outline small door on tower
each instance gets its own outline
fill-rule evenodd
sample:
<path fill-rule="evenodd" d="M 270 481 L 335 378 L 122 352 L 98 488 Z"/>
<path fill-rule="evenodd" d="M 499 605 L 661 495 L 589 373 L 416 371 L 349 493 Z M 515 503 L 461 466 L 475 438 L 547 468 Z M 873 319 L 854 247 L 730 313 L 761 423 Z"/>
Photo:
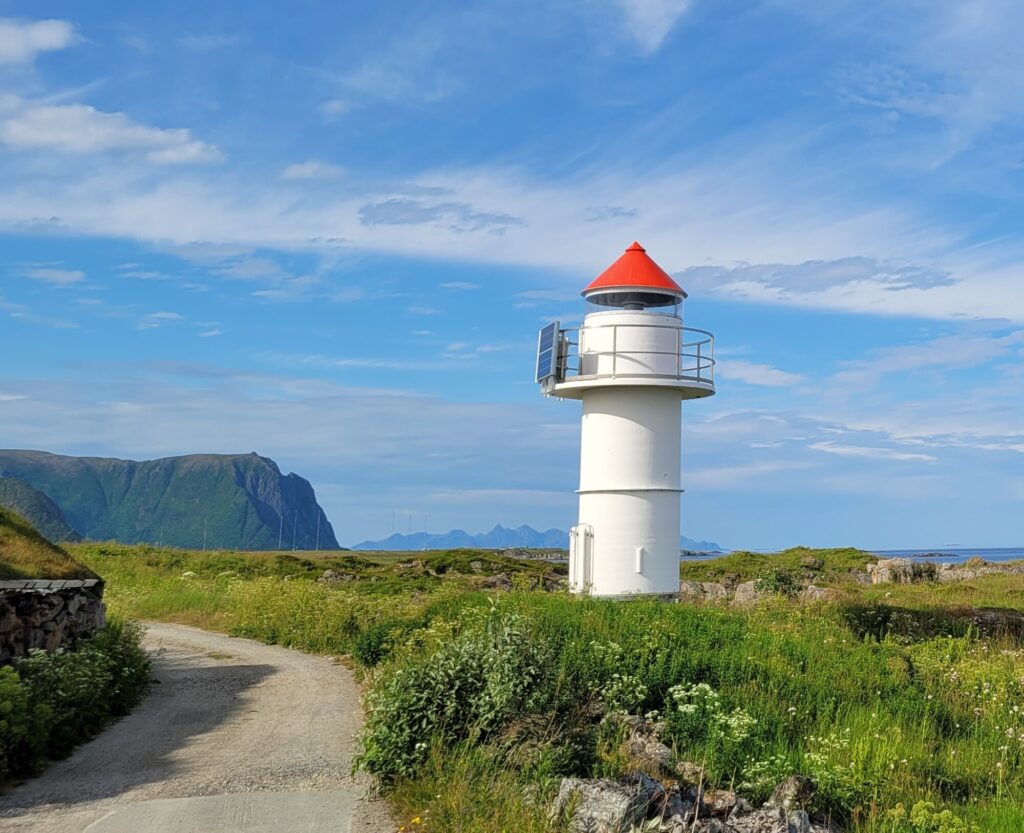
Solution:
<path fill-rule="evenodd" d="M 592 526 L 588 524 L 579 524 L 570 528 L 569 545 L 569 587 L 571 592 L 585 594 L 589 594 L 593 583 L 593 571 L 594 531 Z"/>

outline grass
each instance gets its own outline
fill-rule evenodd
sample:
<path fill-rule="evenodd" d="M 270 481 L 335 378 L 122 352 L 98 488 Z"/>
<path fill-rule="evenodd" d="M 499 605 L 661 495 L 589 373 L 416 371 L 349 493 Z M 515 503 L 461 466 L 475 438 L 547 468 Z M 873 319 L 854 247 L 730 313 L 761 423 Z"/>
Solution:
<path fill-rule="evenodd" d="M 33 579 L 63 579 L 96 578 L 96 574 L 70 556 L 66 551 L 39 535 L 33 527 L 18 514 L 0 507 L 0 580 Z"/>
<path fill-rule="evenodd" d="M 682 564 L 685 579 L 745 581 L 783 570 L 838 589 L 834 602 L 804 605 L 777 595 L 748 610 L 723 606 L 589 600 L 540 589 L 565 569 L 542 562 L 513 562 L 489 552 L 461 551 L 374 559 L 358 554 L 308 558 L 285 554 L 200 553 L 142 547 L 79 545 L 71 550 L 108 579 L 107 600 L 118 614 L 190 622 L 310 651 L 351 655 L 369 687 L 363 766 L 378 774 L 407 824 L 433 831 L 551 830 L 545 808 L 563 775 L 613 775 L 634 767 L 612 725 L 599 721 L 603 709 L 655 714 L 663 738 L 681 759 L 705 763 L 712 782 L 762 800 L 776 780 L 798 771 L 818 782 L 817 808 L 858 833 L 942 833 L 957 827 L 912 826 L 890 814 L 927 800 L 984 833 L 1016 833 L 1024 828 L 1024 652 L 1013 620 L 1024 591 L 1024 577 L 1012 575 L 989 576 L 957 584 L 863 585 L 850 576 L 873 559 L 857 550 L 790 550 L 774 556 L 748 553 Z M 510 593 L 488 590 L 489 577 L 501 572 L 512 586 Z M 329 568 L 349 579 L 327 584 L 313 579 Z M 978 607 L 1001 614 L 979 619 Z"/>

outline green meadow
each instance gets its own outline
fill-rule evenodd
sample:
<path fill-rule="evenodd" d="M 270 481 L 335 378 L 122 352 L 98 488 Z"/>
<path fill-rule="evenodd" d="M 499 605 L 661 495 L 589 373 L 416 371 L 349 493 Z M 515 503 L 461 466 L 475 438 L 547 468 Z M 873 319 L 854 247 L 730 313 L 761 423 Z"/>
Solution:
<path fill-rule="evenodd" d="M 637 770 L 618 724 L 601 717 L 616 712 L 647 716 L 678 760 L 698 763 L 710 783 L 762 801 L 776 783 L 792 773 L 808 775 L 818 784 L 813 809 L 844 829 L 861 833 L 1017 833 L 1024 828 L 1024 657 L 1019 613 L 1024 575 L 991 575 L 963 582 L 869 585 L 855 577 L 873 558 L 855 550 L 793 550 L 771 556 L 740 553 L 719 560 L 682 563 L 681 576 L 687 581 L 757 581 L 764 597 L 746 608 L 711 603 L 617 602 L 574 598 L 559 587 L 564 567 L 543 561 L 516 561 L 488 552 L 462 551 L 392 555 L 193 552 L 138 546 L 78 544 L 70 552 L 107 580 L 107 603 L 119 616 L 189 623 L 308 651 L 349 656 L 364 684 L 367 719 L 359 765 L 375 775 L 408 829 L 489 833 L 557 830 L 546 811 L 562 777 L 613 775 Z M 802 602 L 790 593 L 794 583 L 809 580 L 835 591 L 827 601 Z M 331 582 L 315 580 L 330 569 Z"/>

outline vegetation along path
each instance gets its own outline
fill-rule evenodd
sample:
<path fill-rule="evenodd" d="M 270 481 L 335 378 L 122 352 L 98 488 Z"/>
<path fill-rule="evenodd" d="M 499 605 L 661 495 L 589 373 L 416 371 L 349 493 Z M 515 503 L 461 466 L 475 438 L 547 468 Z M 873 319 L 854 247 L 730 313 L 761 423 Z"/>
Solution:
<path fill-rule="evenodd" d="M 379 831 L 391 828 L 386 804 L 367 798 L 368 782 L 350 775 L 356 733 L 361 721 L 358 689 L 349 671 L 331 659 L 178 625 L 149 623 L 146 642 L 153 654 L 156 685 L 140 707 L 45 773 L 0 797 L 0 831 L 32 831 L 36 833 L 153 833 L 157 831 L 234 833 Z"/>

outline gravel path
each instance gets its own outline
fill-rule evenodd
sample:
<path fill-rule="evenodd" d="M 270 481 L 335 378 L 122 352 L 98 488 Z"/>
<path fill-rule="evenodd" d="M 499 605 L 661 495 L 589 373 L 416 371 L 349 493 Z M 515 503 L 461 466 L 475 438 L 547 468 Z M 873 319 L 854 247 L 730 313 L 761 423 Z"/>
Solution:
<path fill-rule="evenodd" d="M 359 692 L 350 672 L 334 660 L 178 625 L 150 623 L 145 641 L 153 655 L 157 685 L 135 711 L 34 779 L 0 797 L 0 831 L 44 833 L 280 833 L 367 833 L 394 830 L 385 804 L 367 798 L 368 781 L 350 776 L 356 733 L 360 725 Z"/>

